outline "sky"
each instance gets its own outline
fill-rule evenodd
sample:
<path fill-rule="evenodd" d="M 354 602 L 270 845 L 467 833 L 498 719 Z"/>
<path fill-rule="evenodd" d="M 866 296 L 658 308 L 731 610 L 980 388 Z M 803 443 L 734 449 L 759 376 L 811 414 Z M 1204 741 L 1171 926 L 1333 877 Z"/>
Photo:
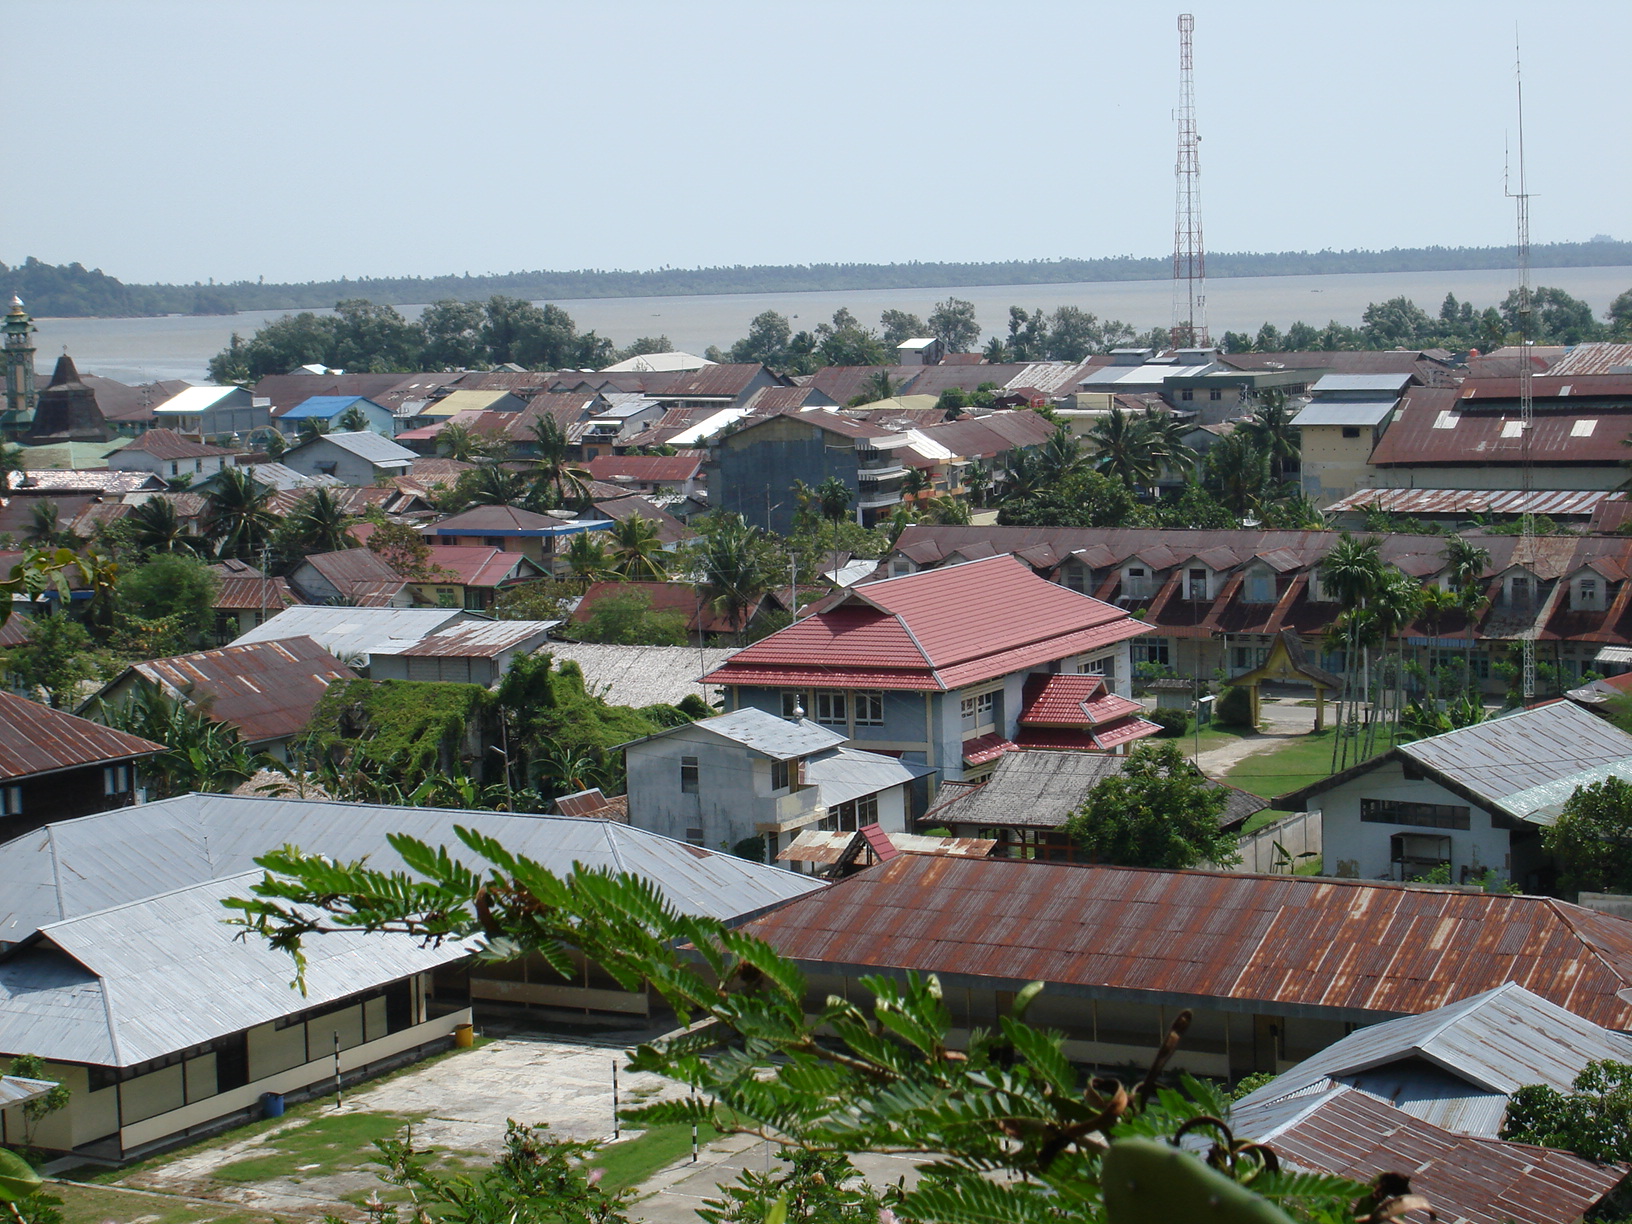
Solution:
<path fill-rule="evenodd" d="M 548 269 L 1165 255 L 1172 251 L 1179 8 L 1124 0 L 925 0 L 594 0 L 54 0 L 6 6 L 8 131 L 25 130 L 35 173 L 10 180 L 0 212 L 0 261 L 80 262 L 130 282 L 329 278 Z M 1632 153 L 1624 135 L 1624 53 L 1632 38 L 1632 4 L 1442 0 L 1335 4 L 1192 0 L 1205 240 L 1216 251 L 1511 244 L 1514 207 L 1503 195 L 1504 145 L 1515 144 L 1514 33 L 1522 37 L 1533 242 L 1631 237 Z"/>

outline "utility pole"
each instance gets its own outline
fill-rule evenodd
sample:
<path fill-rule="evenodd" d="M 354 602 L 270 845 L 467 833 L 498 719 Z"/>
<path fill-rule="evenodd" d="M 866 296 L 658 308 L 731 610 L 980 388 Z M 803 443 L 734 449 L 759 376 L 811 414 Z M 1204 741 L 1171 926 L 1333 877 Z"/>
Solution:
<path fill-rule="evenodd" d="M 1525 564 L 1535 564 L 1535 521 L 1531 503 L 1533 479 L 1532 464 L 1532 437 L 1534 422 L 1531 347 L 1533 343 L 1529 224 L 1529 199 L 1525 171 L 1522 82 L 1522 68 L 1516 31 L 1515 40 L 1515 70 L 1518 130 L 1518 189 L 1515 193 L 1504 180 L 1504 191 L 1516 204 L 1519 336 L 1521 353 L 1519 373 L 1521 463 L 1521 551 Z M 1536 696 L 1535 611 L 1533 592 L 1531 612 L 1532 620 L 1521 639 L 1523 699 L 1528 702 Z"/>
<path fill-rule="evenodd" d="M 1209 343 L 1205 305 L 1205 259 L 1200 204 L 1199 136 L 1196 129 L 1192 39 L 1194 26 L 1194 15 L 1186 13 L 1177 17 L 1180 40 L 1180 95 L 1177 113 L 1178 145 L 1176 168 L 1176 195 L 1173 311 L 1170 341 L 1173 347 L 1206 347 Z"/>

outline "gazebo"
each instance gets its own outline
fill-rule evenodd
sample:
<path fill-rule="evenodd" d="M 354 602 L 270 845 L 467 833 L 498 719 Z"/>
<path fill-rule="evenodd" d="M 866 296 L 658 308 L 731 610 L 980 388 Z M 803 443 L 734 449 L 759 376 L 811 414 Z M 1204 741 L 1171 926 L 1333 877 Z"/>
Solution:
<path fill-rule="evenodd" d="M 1314 687 L 1316 701 L 1315 731 L 1324 729 L 1324 708 L 1328 695 L 1340 692 L 1343 683 L 1341 678 L 1309 661 L 1302 640 L 1294 630 L 1284 628 L 1276 637 L 1264 662 L 1257 667 L 1228 680 L 1230 685 L 1247 689 L 1250 694 L 1252 723 L 1256 727 L 1260 716 L 1260 688 L 1266 682 Z"/>

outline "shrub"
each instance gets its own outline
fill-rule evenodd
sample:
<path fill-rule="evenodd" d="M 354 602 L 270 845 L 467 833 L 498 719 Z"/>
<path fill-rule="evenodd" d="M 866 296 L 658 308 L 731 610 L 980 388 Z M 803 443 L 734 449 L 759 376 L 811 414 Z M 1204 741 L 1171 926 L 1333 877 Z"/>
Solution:
<path fill-rule="evenodd" d="M 1227 687 L 1215 702 L 1213 719 L 1223 726 L 1251 728 L 1253 724 L 1252 715 L 1252 703 L 1250 691 L 1243 687 Z"/>
<path fill-rule="evenodd" d="M 1190 722 L 1190 716 L 1187 710 L 1159 707 L 1146 712 L 1144 716 L 1150 721 L 1158 724 L 1163 730 L 1159 733 L 1164 737 L 1180 737 L 1187 733 Z"/>

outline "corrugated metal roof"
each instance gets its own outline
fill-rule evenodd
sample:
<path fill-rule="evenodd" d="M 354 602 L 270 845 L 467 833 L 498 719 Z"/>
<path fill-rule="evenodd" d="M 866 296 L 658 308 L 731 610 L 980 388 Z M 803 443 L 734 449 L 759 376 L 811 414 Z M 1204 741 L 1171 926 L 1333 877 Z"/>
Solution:
<path fill-rule="evenodd" d="M 49 1060 L 107 1066 L 130 1066 L 364 991 L 468 955 L 460 942 L 431 947 L 410 936 L 346 932 L 308 940 L 305 995 L 295 988 L 289 956 L 259 939 L 239 939 L 237 930 L 224 924 L 223 898 L 246 894 L 261 873 L 251 872 L 213 880 L 43 926 L 42 941 L 0 961 L 0 1048 L 32 1051 Z"/>
<path fill-rule="evenodd" d="M 806 862 L 821 865 L 831 865 L 840 862 L 863 832 L 807 830 L 801 832 L 777 857 L 777 861 Z M 886 835 L 894 851 L 957 857 L 987 857 L 998 844 L 993 839 L 942 837 L 892 832 Z"/>
<path fill-rule="evenodd" d="M 1412 1190 L 1430 1199 L 1439 1219 L 1467 1224 L 1575 1224 L 1619 1183 L 1627 1171 L 1621 1166 L 1599 1165 L 1567 1153 L 1527 1145 L 1460 1136 L 1418 1120 L 1360 1092 L 1342 1087 L 1307 1101 L 1294 1101 L 1272 1119 L 1239 1118 L 1236 1135 L 1270 1144 L 1286 1165 L 1329 1173 L 1366 1183 L 1384 1172 L 1408 1172 Z"/>
<path fill-rule="evenodd" d="M 559 663 L 571 661 L 581 669 L 587 690 L 600 695 L 611 704 L 638 707 L 654 704 L 678 705 L 686 696 L 695 696 L 712 705 L 718 689 L 697 682 L 697 675 L 718 666 L 735 653 L 735 648 L 632 646 L 557 641 L 550 644 L 549 652 Z"/>
<path fill-rule="evenodd" d="M 421 581 L 432 585 L 448 582 L 479 588 L 494 588 L 511 581 L 543 576 L 544 570 L 526 554 L 483 545 L 437 545 L 431 551 L 430 564 L 452 578 L 437 574 Z"/>
<path fill-rule="evenodd" d="M 512 650 L 533 651 L 544 645 L 549 631 L 560 621 L 503 620 L 499 621 L 475 621 L 454 625 L 399 648 L 378 648 L 372 653 L 419 657 L 495 658 Z"/>
<path fill-rule="evenodd" d="M 359 677 L 309 637 L 237 645 L 135 664 L 91 698 L 86 708 L 119 703 L 139 675 L 215 719 L 236 726 L 246 742 L 253 745 L 294 735 L 303 730 L 329 684 Z"/>
<path fill-rule="evenodd" d="M 1549 374 L 1561 376 L 1624 374 L 1632 372 L 1632 344 L 1591 342 L 1576 345 L 1549 367 Z"/>
<path fill-rule="evenodd" d="M 191 414 L 202 413 L 221 400 L 236 393 L 240 393 L 241 389 L 235 386 L 218 387 L 210 386 L 190 386 L 155 407 L 155 413 L 178 414 Z"/>
<path fill-rule="evenodd" d="M 342 415 L 353 404 L 370 404 L 389 413 L 389 409 L 361 395 L 313 395 L 286 409 L 279 419 L 311 419 L 328 420 Z"/>
<path fill-rule="evenodd" d="M 249 870 L 258 856 L 287 843 L 346 862 L 367 856 L 372 866 L 385 871 L 403 867 L 386 838 L 400 832 L 473 859 L 451 834 L 455 824 L 492 836 L 511 850 L 560 873 L 581 862 L 585 867 L 632 871 L 650 878 L 675 906 L 692 913 L 733 920 L 810 892 L 811 880 L 624 825 L 552 815 L 524 815 L 231 795 L 195 794 L 52 824 L 6 843 L 0 857 L 0 943 L 15 942 L 46 923 Z"/>
<path fill-rule="evenodd" d="M 1398 399 L 1399 395 L 1412 380 L 1412 374 L 1406 370 L 1382 373 L 1332 373 L 1321 376 L 1310 389 L 1313 395 L 1334 394 L 1371 393 L 1379 396 L 1386 396 L 1391 402 Z"/>
<path fill-rule="evenodd" d="M 58 1086 L 57 1081 L 39 1080 L 9 1075 L 0 1075 L 0 1108 L 16 1105 L 44 1096 Z"/>
<path fill-rule="evenodd" d="M 1545 514 L 1551 517 L 1591 517 L 1605 501 L 1625 501 L 1626 493 L 1597 490 L 1553 490 L 1525 492 L 1521 490 L 1370 489 L 1358 491 L 1327 506 L 1327 514 L 1376 509 L 1388 513 L 1411 515 Z"/>
<path fill-rule="evenodd" d="M 636 482 L 681 482 L 695 478 L 702 466 L 702 458 L 694 455 L 662 456 L 618 455 L 604 455 L 590 460 L 586 467 L 593 478 L 606 481 L 625 480 Z"/>
<path fill-rule="evenodd" d="M 1414 1116 L 1462 1133 L 1498 1138 L 1506 1100 L 1522 1086 L 1541 1083 L 1566 1093 L 1591 1060 L 1632 1061 L 1632 1038 L 1601 1027 L 1511 982 L 1437 1009 L 1357 1030 L 1239 1100 L 1236 1110 L 1248 1111 L 1342 1081 L 1388 1099 Z M 1500 1100 L 1493 1113 L 1486 1106 L 1493 1095 Z"/>
<path fill-rule="evenodd" d="M 285 455 L 293 455 L 308 447 L 321 447 L 326 442 L 378 466 L 409 466 L 419 457 L 416 453 L 372 431 L 329 432 L 292 447 Z"/>
<path fill-rule="evenodd" d="M 452 624 L 481 619 L 478 614 L 458 609 L 428 608 L 359 608 L 299 605 L 290 607 L 235 639 L 232 646 L 297 637 L 311 637 L 342 661 L 365 657 L 375 647 L 408 644 Z"/>
<path fill-rule="evenodd" d="M 1297 428 L 1326 426 L 1374 427 L 1383 422 L 1396 407 L 1397 400 L 1366 400 L 1362 401 L 1335 400 L 1311 403 L 1303 408 L 1291 422 Z"/>
<path fill-rule="evenodd" d="M 223 456 L 233 453 L 227 450 L 194 441 L 171 429 L 157 428 L 149 430 L 122 446 L 116 453 L 144 453 L 161 460 L 177 460 Z"/>
<path fill-rule="evenodd" d="M 785 760 L 808 755 L 835 747 L 846 740 L 844 735 L 805 719 L 795 722 L 752 707 L 746 707 L 733 712 L 701 720 L 673 730 L 702 729 L 775 759 Z M 659 734 L 658 738 L 673 731 Z"/>
<path fill-rule="evenodd" d="M 840 747 L 809 759 L 805 767 L 806 780 L 819 786 L 822 804 L 831 810 L 838 805 L 897 786 L 906 785 L 938 771 L 932 767 L 910 764 L 886 755 L 850 748 Z"/>
<path fill-rule="evenodd" d="M 11 782 L 38 775 L 110 762 L 119 762 L 165 750 L 164 746 L 6 692 L 0 692 L 0 781 Z"/>
<path fill-rule="evenodd" d="M 1360 881 L 1193 871 L 1181 872 L 1015 860 L 947 860 L 908 855 L 845 881 L 828 894 L 801 900 L 755 923 L 752 929 L 789 957 L 806 963 L 946 974 L 1002 983 L 1042 980 L 1080 995 L 1145 999 L 1236 1010 L 1299 1009 L 1299 1014 L 1363 1021 L 1419 1013 L 1511 980 L 1605 1027 L 1632 1029 L 1632 1003 L 1621 996 L 1632 984 L 1632 924 L 1547 898 L 1487 894 Z"/>

